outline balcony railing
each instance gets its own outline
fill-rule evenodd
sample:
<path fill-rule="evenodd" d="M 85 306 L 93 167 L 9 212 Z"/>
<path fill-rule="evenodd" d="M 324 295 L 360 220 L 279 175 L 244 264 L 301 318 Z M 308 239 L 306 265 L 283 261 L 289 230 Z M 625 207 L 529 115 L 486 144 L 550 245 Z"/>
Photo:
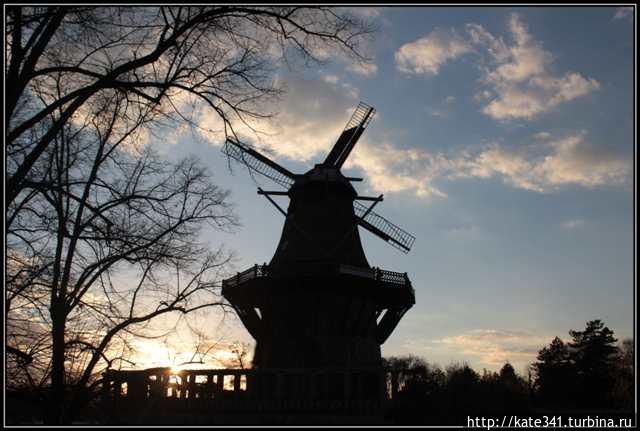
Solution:
<path fill-rule="evenodd" d="M 405 287 L 411 287 L 411 283 L 406 273 L 395 272 L 381 269 L 376 267 L 372 268 L 365 268 L 342 264 L 331 267 L 333 270 L 327 271 L 327 266 L 322 266 L 320 271 L 313 265 L 309 265 L 304 272 L 309 275 L 313 275 L 320 272 L 324 275 L 339 274 L 345 274 L 375 280 L 390 285 Z M 223 281 L 223 287 L 233 287 L 241 284 L 253 279 L 270 276 L 270 270 L 269 266 L 265 264 L 261 265 L 257 264 Z"/>
<path fill-rule="evenodd" d="M 215 423 L 218 416 L 232 414 L 241 414 L 240 419 L 250 420 L 251 415 L 296 413 L 309 414 L 333 414 L 378 415 L 382 404 L 387 396 L 388 378 L 382 368 L 371 367 L 358 369 L 327 368 L 323 369 L 231 369 L 187 370 L 175 371 L 170 368 L 124 371 L 110 371 L 104 374 L 102 390 L 102 410 L 108 420 L 118 423 L 163 423 L 172 417 Z"/>

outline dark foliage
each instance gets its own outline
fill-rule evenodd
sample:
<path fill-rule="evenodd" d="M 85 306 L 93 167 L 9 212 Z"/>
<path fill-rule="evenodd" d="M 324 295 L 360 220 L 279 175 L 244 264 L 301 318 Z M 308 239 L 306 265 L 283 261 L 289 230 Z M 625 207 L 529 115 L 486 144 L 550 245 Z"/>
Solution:
<path fill-rule="evenodd" d="M 633 346 L 630 340 L 624 341 L 622 350 L 617 346 L 613 331 L 606 327 L 601 320 L 588 321 L 583 331 L 569 330 L 572 340 L 565 344 L 557 337 L 539 352 L 536 362 L 533 366 L 536 376 L 536 404 L 551 409 L 568 409 L 589 410 L 630 408 L 633 403 L 633 393 L 630 389 L 633 385 Z"/>
<path fill-rule="evenodd" d="M 576 417 L 582 414 L 621 415 L 632 411 L 634 405 L 634 356 L 632 340 L 626 340 L 618 347 L 613 332 L 598 319 L 587 323 L 583 331 L 568 331 L 573 340 L 565 344 L 558 336 L 539 351 L 536 362 L 530 367 L 533 374 L 526 379 L 518 375 L 511 364 L 506 363 L 498 373 L 485 370 L 481 376 L 466 364 L 451 364 L 445 371 L 417 356 L 392 357 L 385 359 L 389 393 L 391 400 L 388 420 L 394 423 L 409 425 L 466 425 L 469 418 L 479 417 L 492 418 L 512 415 L 518 417 L 540 417 L 544 415 L 572 414 Z"/>

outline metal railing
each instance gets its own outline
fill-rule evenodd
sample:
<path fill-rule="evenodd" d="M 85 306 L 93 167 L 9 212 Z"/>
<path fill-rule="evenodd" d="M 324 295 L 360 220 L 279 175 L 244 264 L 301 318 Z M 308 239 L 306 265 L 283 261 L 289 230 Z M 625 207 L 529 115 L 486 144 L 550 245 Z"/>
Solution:
<path fill-rule="evenodd" d="M 265 277 L 269 275 L 269 267 L 265 264 L 261 265 L 255 264 L 255 265 L 241 272 L 239 272 L 235 275 L 222 281 L 223 287 L 233 287 L 255 278 Z"/>
<path fill-rule="evenodd" d="M 401 286 L 412 286 L 407 273 L 403 273 L 380 269 L 376 267 L 372 268 L 365 268 L 342 264 L 335 266 L 334 273 L 351 275 L 376 280 L 386 284 Z M 253 279 L 270 276 L 269 266 L 265 264 L 261 265 L 257 264 L 223 281 L 223 287 L 234 287 Z M 321 270 L 314 271 L 314 266 L 309 264 L 308 274 L 312 275 L 316 272 L 324 274 L 331 274 L 331 272 L 327 273 L 326 266 L 322 266 Z"/>

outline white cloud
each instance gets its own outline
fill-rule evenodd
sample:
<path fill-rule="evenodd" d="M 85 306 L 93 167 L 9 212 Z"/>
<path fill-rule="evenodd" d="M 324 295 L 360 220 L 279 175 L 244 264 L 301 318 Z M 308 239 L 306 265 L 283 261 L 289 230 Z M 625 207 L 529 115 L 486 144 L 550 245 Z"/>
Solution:
<path fill-rule="evenodd" d="M 333 84 L 337 84 L 339 80 L 338 76 L 334 75 L 324 75 L 320 78 L 324 81 Z"/>
<path fill-rule="evenodd" d="M 485 178 L 495 176 L 502 177 L 505 182 L 519 188 L 540 192 L 549 192 L 565 185 L 577 185 L 585 187 L 593 187 L 607 185 L 620 185 L 628 181 L 631 170 L 630 163 L 620 156 L 594 146 L 586 141 L 584 132 L 580 132 L 536 146 L 525 149 L 511 150 L 498 145 L 494 145 L 473 157 L 468 157 L 456 165 L 463 167 L 452 175 L 455 177 L 474 177 Z"/>
<path fill-rule="evenodd" d="M 474 98 L 483 105 L 482 112 L 496 120 L 532 119 L 555 108 L 559 105 L 586 95 L 598 89 L 600 85 L 598 81 L 592 78 L 586 78 L 576 72 L 570 71 L 557 77 L 549 70 L 555 57 L 533 38 L 524 22 L 518 14 L 511 14 L 507 27 L 513 43 L 508 43 L 501 37 L 494 36 L 479 24 L 471 23 L 465 26 L 466 33 L 464 38 L 458 35 L 454 29 L 447 30 L 437 29 L 426 36 L 402 46 L 395 53 L 396 67 L 401 71 L 408 74 L 438 74 L 442 65 L 463 55 L 474 52 L 480 55 L 481 83 L 487 88 L 476 93 Z"/>
<path fill-rule="evenodd" d="M 381 8 L 377 7 L 370 7 L 357 6 L 351 7 L 344 8 L 349 12 L 354 15 L 358 17 L 369 18 L 378 18 L 381 14 Z"/>
<path fill-rule="evenodd" d="M 633 19 L 634 11 L 634 7 L 632 6 L 623 6 L 625 7 L 620 7 L 616 9 L 613 19 L 623 19 L 628 18 Z"/>
<path fill-rule="evenodd" d="M 376 64 L 371 62 L 358 62 L 354 61 L 347 66 L 347 70 L 356 74 L 364 76 L 374 76 L 377 72 L 378 69 Z"/>
<path fill-rule="evenodd" d="M 367 139 L 364 139 L 356 146 L 345 166 L 360 168 L 365 174 L 373 190 L 380 193 L 403 192 L 409 191 L 421 198 L 436 196 L 444 197 L 446 195 L 433 185 L 433 180 L 442 175 L 450 162 L 443 155 L 433 154 L 425 150 L 416 148 L 402 149 L 388 142 L 373 142 Z"/>
<path fill-rule="evenodd" d="M 325 158 L 349 119 L 357 102 L 357 90 L 334 75 L 325 75 L 321 79 L 310 81 L 290 78 L 286 83 L 287 93 L 278 108 L 278 115 L 271 120 L 252 124 L 263 133 L 257 135 L 245 127 L 237 130 L 243 139 L 251 143 L 278 162 L 286 166 L 286 159 L 310 163 L 319 163 Z M 433 154 L 425 150 L 414 148 L 403 149 L 383 139 L 377 139 L 365 134 L 347 160 L 345 168 L 356 168 L 362 170 L 372 189 L 378 193 L 410 192 L 419 197 L 446 196 L 432 184 L 432 180 L 443 175 L 450 162 L 443 154 Z M 222 126 L 216 115 L 206 109 L 200 119 L 200 127 L 219 131 L 207 136 L 213 144 L 219 144 L 222 137 Z"/>
<path fill-rule="evenodd" d="M 582 219 L 571 219 L 565 221 L 561 223 L 561 227 L 565 229 L 572 230 L 574 230 L 584 225 L 586 220 Z"/>
<path fill-rule="evenodd" d="M 514 43 L 509 45 L 501 38 L 495 37 L 478 24 L 470 24 L 466 26 L 468 34 L 475 45 L 486 50 L 493 63 L 492 67 L 484 68 L 482 82 L 493 90 L 493 96 L 481 93 L 487 97 L 476 99 L 481 101 L 486 99 L 482 112 L 496 120 L 531 119 L 550 111 L 561 104 L 586 95 L 598 89 L 600 85 L 597 80 L 584 77 L 576 72 L 568 72 L 561 76 L 552 75 L 549 68 L 553 61 L 553 55 L 531 36 L 525 24 L 517 14 L 512 14 L 509 21 L 509 29 Z"/>
<path fill-rule="evenodd" d="M 365 173 L 375 192 L 410 192 L 421 198 L 447 197 L 438 185 L 445 181 L 453 181 L 466 178 L 485 179 L 495 177 L 514 187 L 540 193 L 548 193 L 570 184 L 589 188 L 608 185 L 622 185 L 629 181 L 631 170 L 631 163 L 620 156 L 597 147 L 587 142 L 585 133 L 579 132 L 568 136 L 514 149 L 496 144 L 490 145 L 479 151 L 467 150 L 451 155 L 414 148 L 402 149 L 388 142 L 372 142 L 366 139 L 356 147 L 346 167 L 358 167 Z"/>
<path fill-rule="evenodd" d="M 364 77 L 372 77 L 376 75 L 378 70 L 375 57 L 375 47 L 373 43 L 374 39 L 373 34 L 364 34 L 350 42 L 355 42 L 357 46 L 357 50 L 363 57 L 355 56 L 347 50 L 342 49 L 338 50 L 333 46 L 327 46 L 325 45 L 314 48 L 313 53 L 317 58 L 334 62 L 341 64 L 347 71 Z M 357 6 L 353 7 L 340 7 L 335 9 L 336 13 L 349 15 L 354 19 L 361 22 L 373 24 L 381 19 L 382 9 L 375 7 L 366 7 Z"/>
<path fill-rule="evenodd" d="M 575 184 L 590 187 L 608 184 L 623 184 L 628 178 L 631 166 L 628 161 L 614 154 L 605 151 L 587 143 L 584 138 L 586 134 L 580 133 L 552 142 L 551 146 L 552 152 L 544 157 L 540 162 L 534 164 L 533 171 L 534 175 L 539 178 L 540 182 L 553 186 L 568 184 Z"/>
<path fill-rule="evenodd" d="M 492 98 L 492 93 L 487 90 L 483 90 L 478 92 L 474 95 L 474 100 L 478 102 L 482 102 L 488 100 Z"/>
<path fill-rule="evenodd" d="M 552 137 L 549 132 L 539 132 L 531 144 L 512 146 L 493 144 L 477 149 L 468 149 L 452 153 L 436 152 L 414 147 L 403 148 L 393 141 L 393 135 L 366 133 L 347 160 L 345 167 L 361 170 L 372 190 L 379 193 L 407 192 L 420 198 L 447 197 L 442 188 L 443 183 L 463 179 L 477 179 L 500 178 L 509 186 L 542 193 L 551 192 L 567 185 L 590 187 L 627 184 L 631 171 L 631 163 L 619 155 L 590 143 L 585 132 L 578 132 L 561 137 Z M 253 124 L 262 133 L 257 135 L 246 128 L 239 131 L 243 139 L 254 144 L 262 151 L 286 166 L 286 159 L 310 164 L 321 162 L 329 152 L 357 104 L 357 90 L 334 75 L 326 75 L 317 80 L 290 79 L 286 84 L 288 92 L 278 108 L 279 114 L 271 120 Z M 209 128 L 221 127 L 216 116 L 207 111 L 201 118 L 201 126 Z"/>
<path fill-rule="evenodd" d="M 481 364 L 487 365 L 491 368 L 499 367 L 506 362 L 519 365 L 525 365 L 535 360 L 538 351 L 552 340 L 552 336 L 534 334 L 526 331 L 518 331 L 495 329 L 478 329 L 461 334 L 445 337 L 435 341 L 436 346 L 458 352 L 466 356 L 470 356 Z"/>
<path fill-rule="evenodd" d="M 443 64 L 471 51 L 471 46 L 452 29 L 450 30 L 437 29 L 428 35 L 412 42 L 405 44 L 398 49 L 395 54 L 396 67 L 402 72 L 409 74 L 429 74 L 436 75 Z"/>
<path fill-rule="evenodd" d="M 288 78 L 284 85 L 287 92 L 280 103 L 273 108 L 279 112 L 273 118 L 253 121 L 249 125 L 260 132 L 256 133 L 248 127 L 239 127 L 236 131 L 242 140 L 251 143 L 270 156 L 279 161 L 284 158 L 302 162 L 321 162 L 329 151 L 349 119 L 357 103 L 358 89 L 334 75 L 325 75 L 317 80 L 305 80 L 297 78 Z M 205 108 L 200 119 L 200 124 L 203 128 L 217 130 L 218 134 L 211 134 L 206 137 L 213 143 L 220 143 L 222 136 L 222 125 L 216 114 Z"/>

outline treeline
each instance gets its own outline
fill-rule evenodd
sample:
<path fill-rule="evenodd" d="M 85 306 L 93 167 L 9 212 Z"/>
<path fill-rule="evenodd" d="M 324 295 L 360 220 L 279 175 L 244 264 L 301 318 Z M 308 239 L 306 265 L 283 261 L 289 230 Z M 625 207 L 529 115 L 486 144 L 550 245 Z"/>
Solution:
<path fill-rule="evenodd" d="M 598 319 L 587 323 L 583 331 L 569 331 L 572 340 L 566 343 L 558 337 L 539 351 L 536 362 L 530 365 L 526 376 L 519 375 L 510 363 L 506 363 L 498 372 L 484 371 L 481 375 L 466 364 L 452 364 L 443 369 L 417 356 L 390 357 L 384 360 L 385 370 L 396 377 L 389 380 L 389 392 L 393 398 L 392 406 L 388 413 L 389 419 L 397 424 L 466 424 L 468 417 L 499 417 L 503 415 L 515 415 L 521 417 L 526 415 L 598 412 L 627 413 L 634 411 L 634 361 L 632 340 L 625 340 L 619 345 L 614 333 Z"/>

